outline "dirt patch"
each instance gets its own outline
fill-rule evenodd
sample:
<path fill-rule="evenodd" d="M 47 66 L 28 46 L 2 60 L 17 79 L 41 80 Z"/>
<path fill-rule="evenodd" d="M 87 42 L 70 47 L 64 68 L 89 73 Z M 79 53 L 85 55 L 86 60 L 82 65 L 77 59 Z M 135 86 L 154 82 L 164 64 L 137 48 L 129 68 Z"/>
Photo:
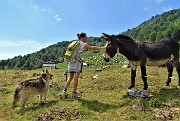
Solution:
<path fill-rule="evenodd" d="M 173 107 L 173 108 L 168 109 L 170 110 L 164 110 L 157 108 L 153 110 L 154 114 L 154 115 L 156 118 L 157 119 L 164 120 L 162 121 L 170 120 L 174 120 L 175 114 L 179 113 L 180 109 L 178 108 Z"/>
<path fill-rule="evenodd" d="M 79 108 L 75 107 L 76 108 L 61 108 L 58 107 L 54 108 L 48 112 L 43 113 L 38 115 L 38 121 L 46 121 L 61 120 L 65 119 L 68 120 L 77 120 L 79 119 L 81 115 L 80 114 Z"/>

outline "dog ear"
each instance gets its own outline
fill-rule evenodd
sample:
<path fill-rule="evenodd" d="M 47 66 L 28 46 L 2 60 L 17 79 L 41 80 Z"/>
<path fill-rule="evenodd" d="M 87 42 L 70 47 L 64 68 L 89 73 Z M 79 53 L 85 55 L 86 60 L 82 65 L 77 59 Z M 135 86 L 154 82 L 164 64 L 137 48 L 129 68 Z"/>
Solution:
<path fill-rule="evenodd" d="M 46 68 L 46 73 L 49 74 L 49 72 Z"/>
<path fill-rule="evenodd" d="M 44 73 L 44 69 L 43 69 L 40 74 L 43 74 Z"/>

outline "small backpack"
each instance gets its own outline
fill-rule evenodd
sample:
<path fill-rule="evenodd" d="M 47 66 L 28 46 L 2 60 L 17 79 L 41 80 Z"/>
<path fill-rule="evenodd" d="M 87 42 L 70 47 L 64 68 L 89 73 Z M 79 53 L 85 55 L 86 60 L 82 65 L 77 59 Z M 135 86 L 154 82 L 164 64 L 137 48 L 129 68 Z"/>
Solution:
<path fill-rule="evenodd" d="M 68 46 L 66 51 L 64 55 L 64 59 L 68 62 L 71 62 L 76 61 L 80 58 L 79 55 L 80 57 L 78 50 L 79 52 L 79 49 L 80 41 L 75 41 L 71 42 Z"/>

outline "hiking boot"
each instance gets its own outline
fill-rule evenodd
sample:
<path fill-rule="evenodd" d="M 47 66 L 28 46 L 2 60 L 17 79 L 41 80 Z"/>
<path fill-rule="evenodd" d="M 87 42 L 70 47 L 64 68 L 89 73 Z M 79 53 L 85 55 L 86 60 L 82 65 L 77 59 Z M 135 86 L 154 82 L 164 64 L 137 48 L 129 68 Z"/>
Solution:
<path fill-rule="evenodd" d="M 135 97 L 135 91 L 131 89 L 128 89 L 127 94 L 131 97 Z"/>
<path fill-rule="evenodd" d="M 62 96 L 66 94 L 66 91 L 64 90 L 62 90 L 60 94 L 60 96 Z"/>
<path fill-rule="evenodd" d="M 79 98 L 81 97 L 79 97 L 77 92 L 73 92 L 72 94 L 72 98 L 76 99 Z"/>
<path fill-rule="evenodd" d="M 60 96 L 64 96 L 66 93 L 67 92 L 63 89 L 60 94 Z"/>
<path fill-rule="evenodd" d="M 61 100 L 65 100 L 67 98 L 66 91 L 63 89 L 60 94 L 60 98 Z"/>

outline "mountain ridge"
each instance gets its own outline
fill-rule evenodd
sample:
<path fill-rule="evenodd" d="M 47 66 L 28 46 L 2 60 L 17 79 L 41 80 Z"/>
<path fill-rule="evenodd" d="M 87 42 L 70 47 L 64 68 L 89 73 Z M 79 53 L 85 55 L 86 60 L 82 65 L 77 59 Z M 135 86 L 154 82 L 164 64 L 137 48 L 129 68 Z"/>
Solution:
<path fill-rule="evenodd" d="M 136 27 L 128 30 L 124 32 L 120 33 L 121 34 L 129 36 L 135 39 L 135 40 L 147 42 L 156 42 L 161 40 L 162 38 L 167 37 L 172 37 L 178 40 L 180 40 L 180 9 L 175 9 L 170 11 L 159 14 L 156 15 L 151 17 L 151 19 L 145 21 Z M 61 41 L 63 42 L 59 42 L 56 44 L 51 45 L 36 52 L 22 56 L 20 55 L 10 59 L 0 61 L 0 69 L 25 69 L 27 70 L 41 68 L 43 63 L 43 62 L 52 61 L 56 63 L 63 62 L 63 56 L 66 50 L 66 48 L 71 41 Z M 100 37 L 89 37 L 87 42 L 91 45 L 95 45 L 99 46 L 104 45 L 105 41 L 102 41 Z"/>

